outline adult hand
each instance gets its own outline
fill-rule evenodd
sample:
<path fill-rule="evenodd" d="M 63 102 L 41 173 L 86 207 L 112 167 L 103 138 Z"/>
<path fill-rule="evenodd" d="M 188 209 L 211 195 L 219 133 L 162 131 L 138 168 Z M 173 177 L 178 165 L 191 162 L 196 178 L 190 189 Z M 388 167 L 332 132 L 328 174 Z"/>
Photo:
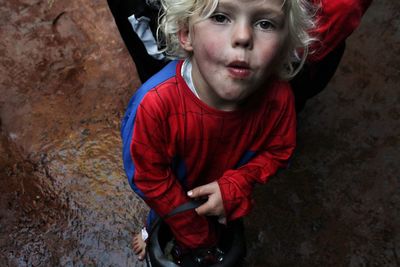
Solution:
<path fill-rule="evenodd" d="M 210 216 L 219 216 L 219 223 L 226 223 L 225 214 L 222 197 L 220 189 L 218 184 L 215 180 L 214 182 L 201 186 L 197 187 L 193 189 L 187 193 L 190 198 L 203 198 L 208 200 L 196 209 L 196 211 L 199 215 Z"/>

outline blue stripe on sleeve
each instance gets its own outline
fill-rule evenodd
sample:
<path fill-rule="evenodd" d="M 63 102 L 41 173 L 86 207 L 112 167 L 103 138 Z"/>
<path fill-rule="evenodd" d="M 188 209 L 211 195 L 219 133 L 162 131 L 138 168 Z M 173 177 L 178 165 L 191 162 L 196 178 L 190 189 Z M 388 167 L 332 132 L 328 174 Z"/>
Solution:
<path fill-rule="evenodd" d="M 143 198 L 144 194 L 136 187 L 133 180 L 134 180 L 135 167 L 131 156 L 130 149 L 132 138 L 133 131 L 136 115 L 137 110 L 146 93 L 155 87 L 159 84 L 175 76 L 176 72 L 176 68 L 178 61 L 173 61 L 168 64 L 159 72 L 153 76 L 140 87 L 135 93 L 131 99 L 126 110 L 125 115 L 122 121 L 121 126 L 121 133 L 123 149 L 123 161 L 124 167 L 129 183 L 131 187 L 139 196 Z"/>

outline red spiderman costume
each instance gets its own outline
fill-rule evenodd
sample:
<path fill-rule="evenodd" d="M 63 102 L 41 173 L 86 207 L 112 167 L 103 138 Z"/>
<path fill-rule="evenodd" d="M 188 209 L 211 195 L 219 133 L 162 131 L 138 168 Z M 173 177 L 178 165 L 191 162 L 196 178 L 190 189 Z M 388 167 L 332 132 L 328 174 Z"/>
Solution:
<path fill-rule="evenodd" d="M 159 216 L 164 216 L 180 205 L 189 201 L 186 192 L 194 187 L 218 180 L 228 221 L 242 217 L 250 211 L 252 190 L 255 183 L 265 183 L 280 168 L 286 166 L 295 146 L 295 135 L 296 127 L 293 95 L 287 83 L 275 81 L 252 97 L 238 110 L 230 112 L 217 110 L 206 105 L 193 94 L 180 74 L 182 61 L 173 61 L 141 87 L 131 101 L 122 128 L 124 147 L 124 163 L 131 186 Z M 183 247 L 194 248 L 200 245 L 215 244 L 215 230 L 206 218 L 198 215 L 193 211 L 188 211 L 167 220 L 178 243 Z"/>
<path fill-rule="evenodd" d="M 180 74 L 181 61 L 173 61 L 149 80 L 135 93 L 129 105 L 122 125 L 123 151 L 124 166 L 132 189 L 160 216 L 164 216 L 178 206 L 188 201 L 187 191 L 197 186 L 217 180 L 221 190 L 227 219 L 234 220 L 247 214 L 251 207 L 251 193 L 255 183 L 264 183 L 281 167 L 286 166 L 295 146 L 295 114 L 293 96 L 288 83 L 275 81 L 266 87 L 264 91 L 250 99 L 245 107 L 233 112 L 225 112 L 216 110 L 205 105 L 189 89 Z M 330 1 L 312 0 L 316 3 L 321 3 L 321 8 L 318 14 L 318 27 L 313 34 L 320 40 L 314 48 L 316 52 L 308 60 L 311 67 L 311 74 L 315 73 L 314 69 L 325 69 L 318 65 L 350 35 L 359 24 L 362 16 L 373 0 L 352 0 Z M 193 248 L 203 245 L 215 244 L 216 238 L 214 226 L 207 218 L 199 216 L 193 211 L 186 211 L 167 220 L 179 244 L 184 247 Z M 311 81 L 319 77 L 318 73 L 305 81 Z M 303 91 L 304 84 L 298 87 Z"/>

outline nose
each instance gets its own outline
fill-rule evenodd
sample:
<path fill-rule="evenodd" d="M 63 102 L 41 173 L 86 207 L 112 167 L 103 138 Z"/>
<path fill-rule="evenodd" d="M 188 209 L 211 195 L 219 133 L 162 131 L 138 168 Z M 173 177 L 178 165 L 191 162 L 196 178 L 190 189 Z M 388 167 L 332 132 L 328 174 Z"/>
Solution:
<path fill-rule="evenodd" d="M 252 49 L 253 45 L 253 32 L 252 27 L 245 22 L 237 22 L 235 26 L 232 30 L 233 30 L 232 37 L 232 46 L 235 48 L 239 48 Z"/>

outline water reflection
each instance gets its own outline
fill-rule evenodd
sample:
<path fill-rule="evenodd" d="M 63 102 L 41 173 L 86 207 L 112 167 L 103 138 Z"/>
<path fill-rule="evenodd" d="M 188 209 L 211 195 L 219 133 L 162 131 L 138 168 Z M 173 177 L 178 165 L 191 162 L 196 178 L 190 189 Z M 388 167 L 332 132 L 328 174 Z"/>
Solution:
<path fill-rule="evenodd" d="M 53 265 L 72 266 L 139 266 L 130 246 L 131 236 L 142 224 L 146 211 L 142 203 L 128 187 L 121 165 L 120 139 L 118 129 L 96 127 L 72 133 L 64 141 L 56 140 L 52 143 L 44 145 L 40 155 L 31 155 L 31 161 L 21 162 L 26 165 L 21 172 L 15 173 L 14 178 L 19 180 L 18 194 L 7 201 L 17 201 L 5 212 L 9 215 L 2 217 L 2 224 L 8 224 L 2 231 L 2 238 L 8 231 L 10 239 L 2 247 L 2 255 L 10 265 L 27 266 L 49 266 Z"/>

